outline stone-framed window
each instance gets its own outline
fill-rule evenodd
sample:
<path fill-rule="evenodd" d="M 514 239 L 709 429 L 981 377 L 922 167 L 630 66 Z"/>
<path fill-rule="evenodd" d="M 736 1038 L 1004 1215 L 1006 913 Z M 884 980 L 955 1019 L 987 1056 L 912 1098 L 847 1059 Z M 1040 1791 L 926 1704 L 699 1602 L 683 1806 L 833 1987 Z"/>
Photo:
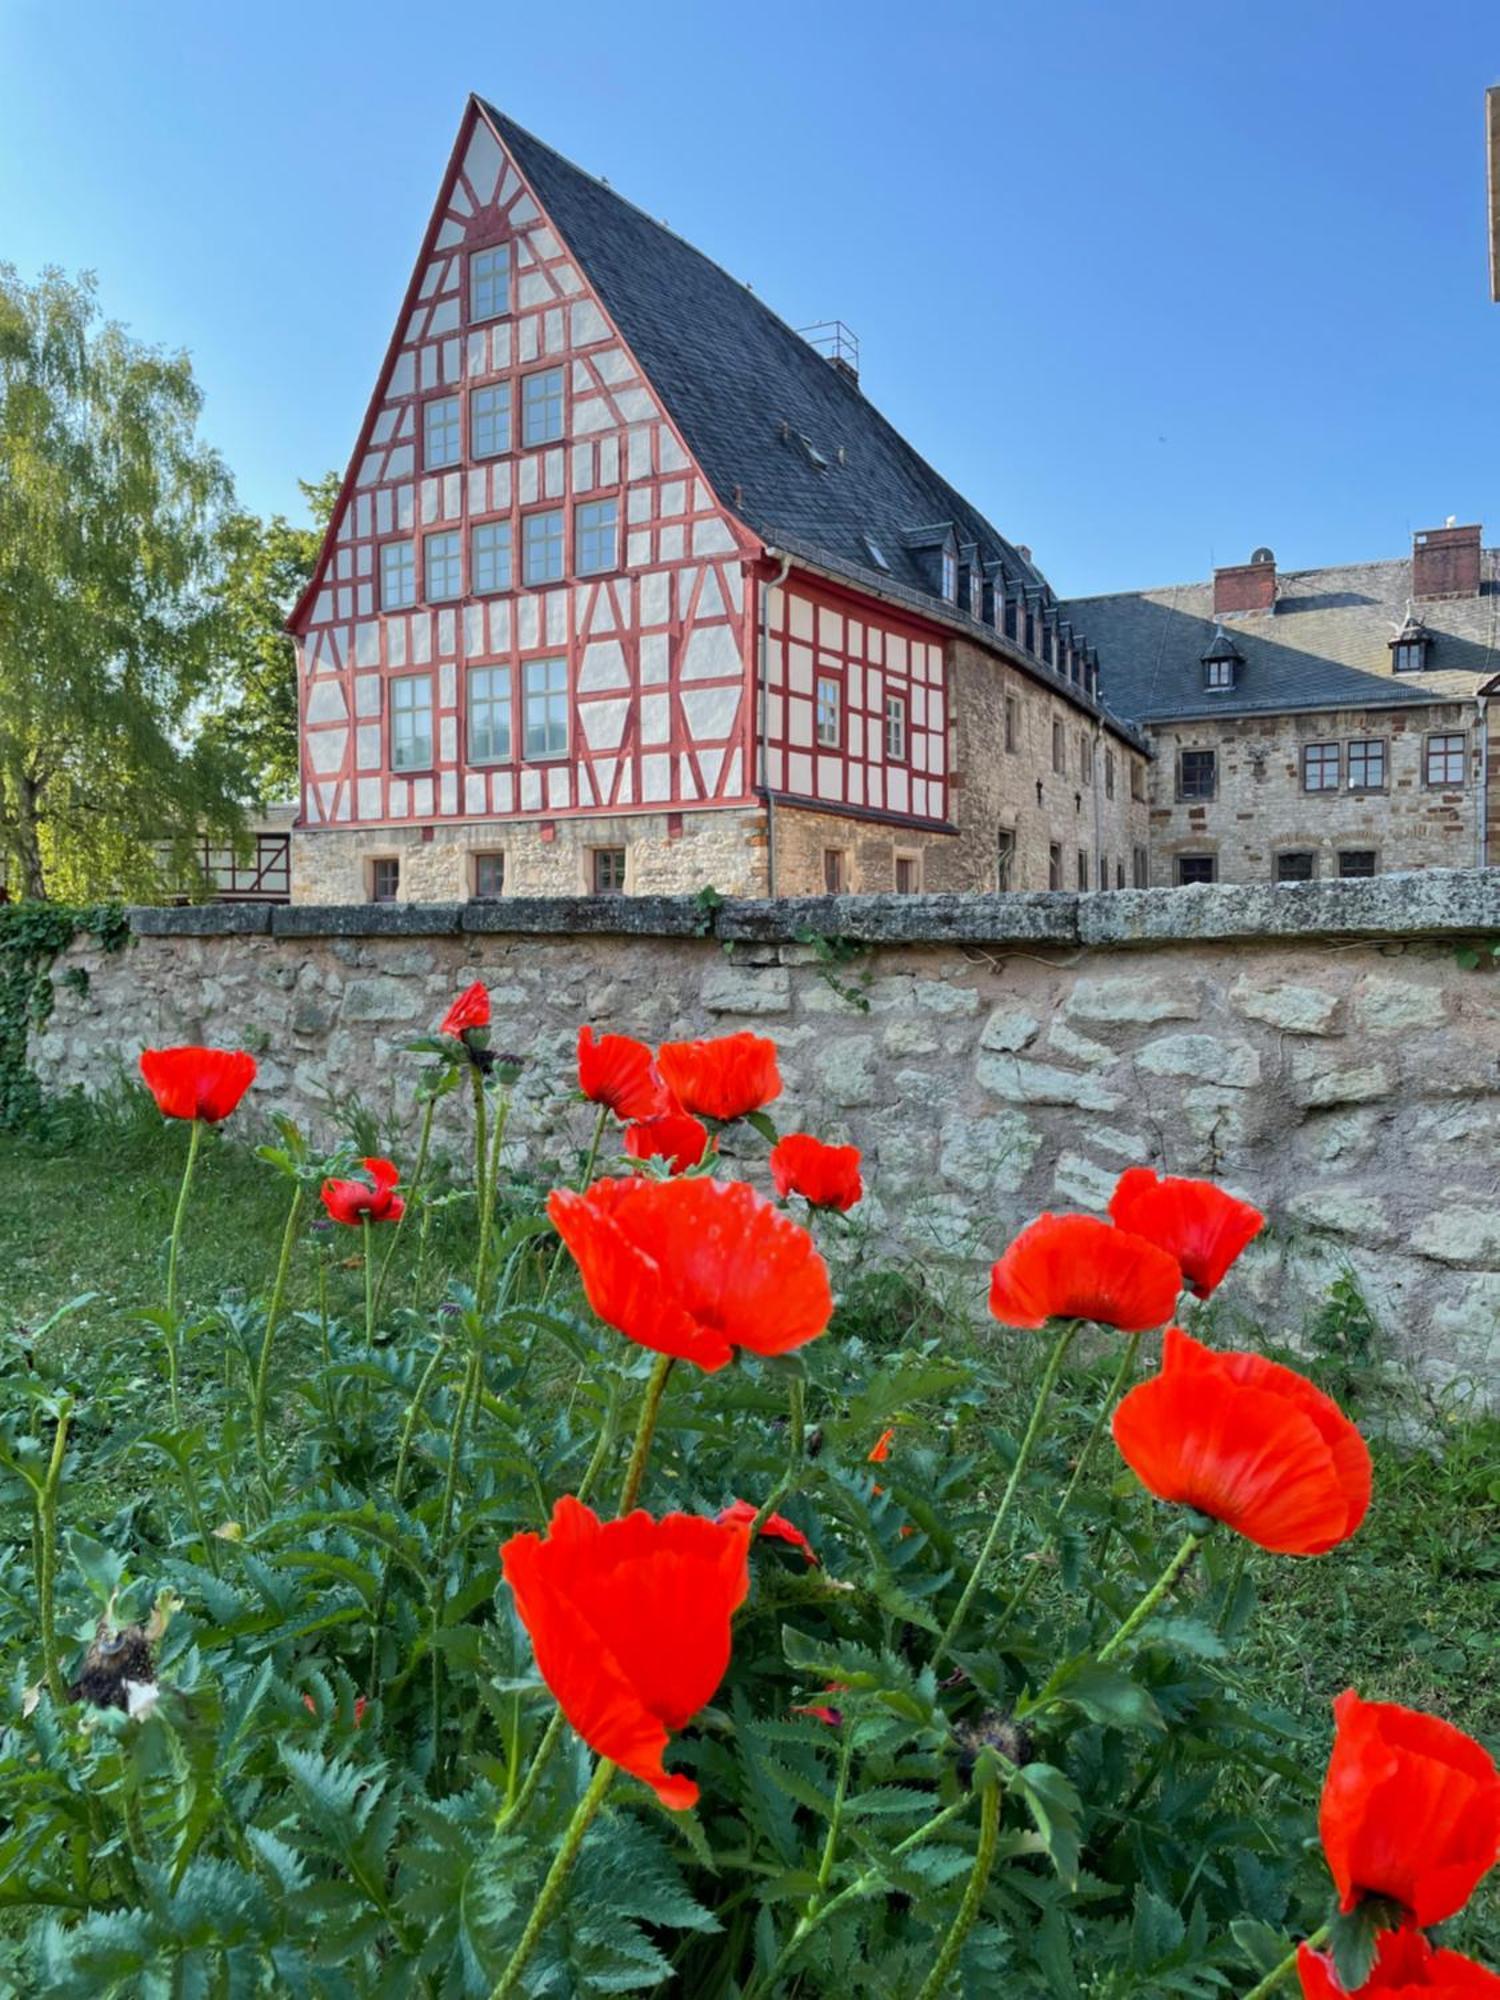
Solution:
<path fill-rule="evenodd" d="M 1217 754 L 1215 749 L 1182 749 L 1178 756 L 1177 783 L 1177 796 L 1180 801 L 1210 800 L 1216 797 L 1217 785 Z"/>
<path fill-rule="evenodd" d="M 1085 732 L 1079 732 L 1079 761 L 1080 781 L 1086 785 L 1092 785 L 1094 774 L 1094 748 L 1092 738 Z"/>
<path fill-rule="evenodd" d="M 1090 888 L 1090 866 L 1088 851 L 1080 847 L 1076 853 L 1076 887 L 1082 893 Z"/>
<path fill-rule="evenodd" d="M 1176 878 L 1179 886 L 1189 886 L 1195 884 L 1211 884 L 1217 881 L 1217 857 L 1209 854 L 1182 854 L 1177 857 L 1176 868 Z"/>
<path fill-rule="evenodd" d="M 1342 879 L 1361 879 L 1372 878 L 1378 874 L 1378 855 L 1375 850 L 1365 849 L 1339 850 L 1337 857 L 1338 876 Z"/>
<path fill-rule="evenodd" d="M 432 675 L 424 673 L 393 678 L 390 682 L 390 764 L 393 771 L 429 770 L 433 762 Z"/>
<path fill-rule="evenodd" d="M 503 850 L 476 851 L 472 857 L 472 896 L 479 900 L 498 900 L 503 896 L 505 889 L 505 855 Z"/>
<path fill-rule="evenodd" d="M 626 848 L 613 846 L 596 848 L 591 851 L 591 883 L 593 894 L 624 894 L 626 889 Z"/>
<path fill-rule="evenodd" d="M 521 407 L 521 443 L 528 447 L 560 440 L 564 434 L 564 381 L 562 368 L 553 367 L 523 377 Z"/>
<path fill-rule="evenodd" d="M 460 414 L 460 400 L 456 395 L 428 399 L 423 408 L 423 465 L 428 470 L 458 465 L 462 457 Z"/>
<path fill-rule="evenodd" d="M 522 668 L 523 682 L 524 755 L 527 760 L 538 761 L 565 756 L 568 749 L 567 661 L 564 657 L 526 662 Z"/>
<path fill-rule="evenodd" d="M 1388 747 L 1386 739 L 1361 739 L 1348 742 L 1346 754 L 1346 784 L 1349 791 L 1383 792 L 1388 786 Z"/>
<path fill-rule="evenodd" d="M 450 601 L 462 596 L 462 541 L 459 532 L 446 531 L 427 535 L 424 540 L 424 570 L 425 594 L 428 602 Z"/>
<path fill-rule="evenodd" d="M 481 666 L 468 669 L 466 692 L 467 754 L 470 764 L 483 764 L 510 760 L 513 746 L 511 669 L 507 666 Z"/>
<path fill-rule="evenodd" d="M 1065 724 L 1059 719 L 1054 719 L 1052 727 L 1052 766 L 1054 773 L 1065 776 L 1067 769 Z"/>
<path fill-rule="evenodd" d="M 825 894 L 840 895 L 848 892 L 848 856 L 843 848 L 824 848 L 823 853 L 823 882 Z"/>
<path fill-rule="evenodd" d="M 1336 792 L 1341 788 L 1342 746 L 1339 742 L 1306 744 L 1302 756 L 1302 788 L 1307 793 Z"/>
<path fill-rule="evenodd" d="M 1467 770 L 1467 740 L 1463 733 L 1439 733 L 1426 736 L 1424 748 L 1424 776 L 1427 787 L 1449 789 L 1461 788 L 1465 785 Z"/>
<path fill-rule="evenodd" d="M 1130 765 L 1130 787 L 1131 797 L 1134 802 L 1141 803 L 1146 802 L 1146 768 L 1143 762 L 1132 757 Z"/>
<path fill-rule="evenodd" d="M 470 438 L 472 455 L 477 458 L 488 458 L 508 452 L 511 446 L 511 388 L 507 382 L 473 390 L 470 399 Z"/>
<path fill-rule="evenodd" d="M 1137 845 L 1132 848 L 1132 876 L 1133 886 L 1137 889 L 1147 889 L 1150 885 L 1149 849 L 1145 846 Z"/>
<path fill-rule="evenodd" d="M 922 891 L 922 858 L 920 853 L 912 851 L 897 851 L 894 856 L 893 883 L 895 894 L 916 894 Z"/>
<path fill-rule="evenodd" d="M 470 253 L 468 267 L 469 289 L 469 318 L 473 323 L 505 315 L 509 310 L 510 296 L 510 248 L 508 243 Z"/>
<path fill-rule="evenodd" d="M 1019 751 L 1020 737 L 1020 706 L 1018 697 L 1012 694 L 1007 694 L 1004 698 L 1004 746 L 1007 753 L 1015 754 Z"/>
<path fill-rule="evenodd" d="M 1054 891 L 1062 890 L 1063 865 L 1061 844 L 1053 842 L 1049 846 L 1049 870 L 1048 889 Z"/>
<path fill-rule="evenodd" d="M 1013 889 L 1017 842 L 1016 830 L 1012 827 L 1000 827 L 997 831 L 996 855 L 997 869 L 996 892 L 1005 893 Z"/>
<path fill-rule="evenodd" d="M 511 523 L 507 519 L 477 523 L 471 531 L 471 588 L 474 594 L 483 595 L 509 590 L 513 582 L 513 540 Z"/>
<path fill-rule="evenodd" d="M 411 607 L 416 601 L 415 560 L 414 543 L 409 540 L 387 542 L 382 545 L 380 555 L 381 597 L 382 609 L 389 610 Z"/>
<path fill-rule="evenodd" d="M 1104 756 L 1104 785 L 1106 799 L 1111 800 L 1115 799 L 1115 758 L 1113 750 L 1106 745 Z"/>
<path fill-rule="evenodd" d="M 1275 856 L 1274 878 L 1277 883 L 1308 881 L 1316 878 L 1316 853 L 1309 849 L 1295 849 L 1280 852 Z"/>
<path fill-rule="evenodd" d="M 393 856 L 377 856 L 368 861 L 368 900 L 373 903 L 393 903 L 399 900 L 400 878 L 400 860 Z"/>

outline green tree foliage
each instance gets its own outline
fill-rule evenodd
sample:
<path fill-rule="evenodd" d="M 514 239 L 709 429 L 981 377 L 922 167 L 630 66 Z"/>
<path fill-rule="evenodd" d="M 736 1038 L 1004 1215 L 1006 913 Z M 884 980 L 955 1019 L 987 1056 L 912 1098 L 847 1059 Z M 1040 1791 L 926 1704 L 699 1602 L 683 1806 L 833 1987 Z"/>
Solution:
<path fill-rule="evenodd" d="M 261 801 L 294 795 L 298 781 L 297 692 L 293 642 L 284 628 L 286 618 L 310 578 L 341 485 L 339 474 L 331 471 L 318 480 L 299 482 L 313 519 L 300 527 L 278 513 L 266 521 L 250 513 L 237 514 L 228 525 L 228 565 L 218 599 L 226 619 L 223 705 L 212 724 L 216 737 L 247 766 Z"/>
<path fill-rule="evenodd" d="M 195 726 L 220 673 L 223 615 L 216 598 L 233 495 L 228 471 L 197 434 L 201 397 L 186 356 L 144 346 L 101 315 L 92 279 L 48 270 L 33 285 L 0 264 L 0 852 L 11 886 L 31 898 L 157 893 L 164 877 L 190 882 L 199 840 L 238 836 L 246 777 L 238 756 L 214 733 Z"/>

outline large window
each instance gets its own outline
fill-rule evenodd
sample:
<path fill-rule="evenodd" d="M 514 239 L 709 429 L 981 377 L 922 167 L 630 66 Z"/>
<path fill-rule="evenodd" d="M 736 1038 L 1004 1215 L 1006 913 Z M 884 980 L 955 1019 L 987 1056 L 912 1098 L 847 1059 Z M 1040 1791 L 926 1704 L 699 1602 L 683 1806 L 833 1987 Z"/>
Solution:
<path fill-rule="evenodd" d="M 469 260 L 469 300 L 471 321 L 481 321 L 500 316 L 509 310 L 510 249 L 508 245 L 502 245 L 473 253 Z"/>
<path fill-rule="evenodd" d="M 1305 745 L 1303 752 L 1303 788 L 1308 793 L 1337 791 L 1340 787 L 1341 747 L 1337 742 Z"/>
<path fill-rule="evenodd" d="M 1425 775 L 1428 786 L 1450 788 L 1461 787 L 1465 784 L 1466 766 L 1466 739 L 1462 733 L 1432 735 L 1426 738 L 1425 753 Z"/>
<path fill-rule="evenodd" d="M 509 521 L 493 521 L 477 524 L 471 533 L 471 589 L 478 594 L 487 594 L 509 589 L 512 583 L 512 530 Z"/>
<path fill-rule="evenodd" d="M 528 662 L 523 668 L 524 696 L 524 756 L 529 759 L 542 759 L 565 755 L 568 746 L 567 687 L 567 667 L 565 658 Z"/>
<path fill-rule="evenodd" d="M 1280 883 L 1307 881 L 1314 879 L 1316 871 L 1315 854 L 1309 850 L 1282 851 L 1275 858 L 1275 880 Z"/>
<path fill-rule="evenodd" d="M 511 390 L 507 383 L 474 390 L 470 400 L 471 451 L 475 457 L 487 458 L 509 451 L 511 443 Z"/>
<path fill-rule="evenodd" d="M 461 461 L 460 406 L 458 397 L 444 397 L 428 401 L 424 407 L 424 467 L 431 469 L 455 465 Z"/>
<path fill-rule="evenodd" d="M 1208 748 L 1180 751 L 1178 767 L 1178 799 L 1183 800 L 1202 800 L 1215 798 L 1217 769 L 1216 751 Z"/>
<path fill-rule="evenodd" d="M 558 581 L 564 576 L 565 543 L 562 511 L 550 510 L 525 516 L 523 523 L 523 580 L 528 585 Z"/>
<path fill-rule="evenodd" d="M 521 435 L 523 446 L 533 446 L 562 439 L 563 433 L 563 371 L 557 367 L 526 376 L 522 383 L 522 410 Z"/>
<path fill-rule="evenodd" d="M 582 504 L 575 509 L 575 572 L 581 576 L 611 571 L 617 566 L 618 512 L 617 503 L 613 499 Z"/>
<path fill-rule="evenodd" d="M 817 745 L 822 748 L 839 749 L 842 743 L 841 710 L 841 690 L 838 680 L 825 676 L 819 676 L 816 686 L 816 707 L 815 730 Z"/>
<path fill-rule="evenodd" d="M 456 531 L 427 535 L 424 546 L 425 580 L 426 597 L 430 603 L 454 599 L 462 595 L 461 537 Z"/>
<path fill-rule="evenodd" d="M 470 668 L 467 679 L 468 758 L 471 763 L 486 763 L 508 759 L 512 753 L 511 669 L 501 666 Z"/>
<path fill-rule="evenodd" d="M 1197 884 L 1213 884 L 1217 878 L 1217 862 L 1215 857 L 1210 855 L 1179 855 L 1177 862 L 1177 882 L 1182 886 Z"/>
<path fill-rule="evenodd" d="M 1347 747 L 1347 788 L 1352 791 L 1384 791 L 1387 783 L 1387 744 L 1385 739 L 1351 741 Z"/>
<path fill-rule="evenodd" d="M 388 610 L 413 606 L 416 597 L 414 547 L 410 541 L 385 543 L 381 550 L 381 607 Z"/>
<path fill-rule="evenodd" d="M 390 744 L 391 768 L 396 771 L 429 769 L 433 760 L 432 705 L 432 680 L 429 674 L 398 677 L 390 682 Z"/>
<path fill-rule="evenodd" d="M 905 762 L 908 754 L 907 700 L 899 694 L 886 694 L 884 702 L 884 746 L 886 759 L 897 762 Z"/>

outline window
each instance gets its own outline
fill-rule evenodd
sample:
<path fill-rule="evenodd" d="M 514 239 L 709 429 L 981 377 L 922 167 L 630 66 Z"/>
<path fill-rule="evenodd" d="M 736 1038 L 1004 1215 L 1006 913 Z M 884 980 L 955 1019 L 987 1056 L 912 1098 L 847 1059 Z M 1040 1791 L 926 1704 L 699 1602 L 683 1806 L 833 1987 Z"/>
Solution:
<path fill-rule="evenodd" d="M 1280 852 L 1275 859 L 1275 880 L 1279 883 L 1314 880 L 1316 870 L 1314 852 L 1306 850 Z"/>
<path fill-rule="evenodd" d="M 1146 802 L 1145 769 L 1144 764 L 1137 760 L 1132 760 L 1130 767 L 1130 779 L 1131 799 L 1136 802 Z"/>
<path fill-rule="evenodd" d="M 521 434 L 523 445 L 530 446 L 558 440 L 563 436 L 563 372 L 554 367 L 523 378 Z"/>
<path fill-rule="evenodd" d="M 1303 751 L 1303 789 L 1308 792 L 1338 791 L 1340 783 L 1341 747 L 1338 743 L 1306 745 Z"/>
<path fill-rule="evenodd" d="M 1052 842 L 1049 846 L 1049 890 L 1060 890 L 1062 886 L 1062 849 L 1060 844 Z"/>
<path fill-rule="evenodd" d="M 1132 882 L 1135 889 L 1147 889 L 1150 885 L 1149 856 L 1148 848 L 1141 846 L 1135 846 L 1132 851 Z"/>
<path fill-rule="evenodd" d="M 841 720 L 841 694 L 839 681 L 819 675 L 816 686 L 815 732 L 817 744 L 823 748 L 838 749 L 842 743 Z"/>
<path fill-rule="evenodd" d="M 471 533 L 471 589 L 478 594 L 487 594 L 510 589 L 513 579 L 512 554 L 512 529 L 509 521 L 496 521 L 477 524 Z"/>
<path fill-rule="evenodd" d="M 561 580 L 564 573 L 565 544 L 562 512 L 551 510 L 523 517 L 523 580 L 528 585 Z"/>
<path fill-rule="evenodd" d="M 370 901 L 376 903 L 392 903 L 398 900 L 399 890 L 399 860 L 392 857 L 376 857 L 370 862 Z"/>
<path fill-rule="evenodd" d="M 1387 745 L 1384 739 L 1350 741 L 1347 747 L 1347 788 L 1352 791 L 1383 791 L 1387 783 Z"/>
<path fill-rule="evenodd" d="M 1375 850 L 1341 850 L 1338 854 L 1338 873 L 1340 878 L 1347 879 L 1372 878 L 1377 874 L 1377 856 Z"/>
<path fill-rule="evenodd" d="M 412 606 L 416 598 L 414 545 L 409 541 L 385 543 L 381 550 L 381 590 L 382 608 L 389 610 Z"/>
<path fill-rule="evenodd" d="M 505 857 L 503 851 L 477 852 L 473 858 L 473 891 L 475 899 L 488 900 L 498 899 L 504 894 L 505 880 Z"/>
<path fill-rule="evenodd" d="M 956 602 L 958 591 L 958 565 L 956 555 L 950 550 L 944 548 L 941 559 L 942 594 L 947 601 Z"/>
<path fill-rule="evenodd" d="M 1233 690 L 1235 678 L 1234 669 L 1235 663 L 1232 657 L 1206 657 L 1203 661 L 1203 684 L 1207 691 L 1222 691 Z"/>
<path fill-rule="evenodd" d="M 1065 730 L 1063 723 L 1059 720 L 1054 719 L 1052 730 L 1052 766 L 1055 774 L 1066 775 L 1066 753 Z"/>
<path fill-rule="evenodd" d="M 1202 883 L 1211 884 L 1217 880 L 1217 862 L 1213 855 L 1180 855 L 1177 861 L 1177 880 L 1179 885 L 1184 886 Z"/>
<path fill-rule="evenodd" d="M 391 705 L 390 767 L 395 771 L 427 769 L 433 764 L 431 675 L 421 674 L 394 679 L 389 683 Z"/>
<path fill-rule="evenodd" d="M 1413 640 L 1397 640 L 1392 646 L 1393 671 L 1397 673 L 1419 672 L 1425 668 L 1426 639 Z"/>
<path fill-rule="evenodd" d="M 1015 753 L 1019 750 L 1020 728 L 1019 702 L 1016 696 L 1007 694 L 1005 698 L 1004 709 L 1004 738 L 1006 752 Z"/>
<path fill-rule="evenodd" d="M 1087 851 L 1079 848 L 1076 855 L 1076 885 L 1079 891 L 1085 891 L 1089 888 L 1090 878 L 1089 857 Z"/>
<path fill-rule="evenodd" d="M 847 888 L 847 856 L 843 850 L 830 848 L 823 851 L 823 875 L 825 893 L 836 895 L 845 893 Z"/>
<path fill-rule="evenodd" d="M 1012 890 L 1017 837 L 1015 829 L 1002 827 L 997 830 L 997 891 L 1002 893 Z"/>
<path fill-rule="evenodd" d="M 595 848 L 592 857 L 592 885 L 594 894 L 623 894 L 626 886 L 626 851 L 623 847 Z"/>
<path fill-rule="evenodd" d="M 476 458 L 490 457 L 509 451 L 511 444 L 511 391 L 508 383 L 474 390 L 470 399 L 471 453 Z"/>
<path fill-rule="evenodd" d="M 424 407 L 424 467 L 431 469 L 459 464 L 461 458 L 460 407 L 458 397 L 445 397 L 428 401 Z"/>
<path fill-rule="evenodd" d="M 1117 856 L 1115 864 L 1115 888 L 1122 891 L 1125 887 L 1125 871 L 1123 859 Z"/>
<path fill-rule="evenodd" d="M 885 698 L 884 709 L 884 730 L 885 754 L 888 759 L 899 762 L 905 761 L 908 753 L 907 740 L 907 706 L 904 696 L 888 694 Z"/>
<path fill-rule="evenodd" d="M 1115 758 L 1112 749 L 1106 747 L 1104 758 L 1104 770 L 1105 794 L 1107 799 L 1113 800 L 1115 796 Z"/>
<path fill-rule="evenodd" d="M 1213 799 L 1216 794 L 1216 750 L 1182 750 L 1179 754 L 1177 793 L 1179 800 Z"/>
<path fill-rule="evenodd" d="M 617 502 L 613 499 L 579 505 L 575 511 L 575 570 L 577 575 L 590 575 L 613 570 L 617 564 Z"/>
<path fill-rule="evenodd" d="M 509 759 L 512 753 L 511 672 L 507 666 L 471 667 L 467 677 L 467 698 L 468 762 L 485 763 Z"/>
<path fill-rule="evenodd" d="M 917 855 L 897 854 L 894 863 L 894 889 L 897 894 L 914 894 L 920 891 L 920 859 Z"/>
<path fill-rule="evenodd" d="M 890 564 L 881 547 L 872 537 L 867 534 L 861 537 L 865 547 L 875 565 L 881 570 L 889 572 Z"/>
<path fill-rule="evenodd" d="M 509 311 L 509 279 L 510 253 L 508 245 L 501 245 L 494 248 L 473 253 L 469 260 L 469 308 L 471 321 L 487 320 L 501 315 Z"/>
<path fill-rule="evenodd" d="M 461 537 L 456 531 L 426 536 L 424 544 L 425 583 L 426 596 L 429 602 L 451 600 L 462 595 Z"/>
<path fill-rule="evenodd" d="M 567 687 L 567 664 L 564 658 L 527 662 L 523 668 L 524 710 L 524 754 L 527 759 L 543 759 L 566 754 L 568 745 Z"/>
<path fill-rule="evenodd" d="M 1461 734 L 1442 734 L 1427 736 L 1425 748 L 1425 766 L 1426 782 L 1429 786 L 1461 787 L 1465 784 L 1466 766 L 1466 738 Z"/>
<path fill-rule="evenodd" d="M 1092 784 L 1094 773 L 1094 748 L 1092 739 L 1086 734 L 1080 732 L 1079 741 L 1079 766 L 1081 782 L 1086 785 Z"/>

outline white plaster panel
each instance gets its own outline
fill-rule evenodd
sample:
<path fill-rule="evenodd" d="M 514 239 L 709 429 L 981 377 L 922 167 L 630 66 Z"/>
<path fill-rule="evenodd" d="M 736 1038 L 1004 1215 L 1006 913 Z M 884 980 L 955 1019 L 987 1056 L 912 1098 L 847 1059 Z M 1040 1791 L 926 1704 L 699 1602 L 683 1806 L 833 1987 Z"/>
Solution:
<path fill-rule="evenodd" d="M 689 638 L 680 669 L 680 677 L 685 680 L 723 676 L 739 673 L 743 667 L 733 630 L 727 624 L 707 627 L 695 627 Z"/>
<path fill-rule="evenodd" d="M 382 759 L 381 729 L 378 724 L 363 724 L 356 730 L 356 765 L 360 771 L 374 771 L 381 769 Z"/>
<path fill-rule="evenodd" d="M 669 637 L 664 633 L 643 635 L 639 641 L 639 678 L 642 686 L 665 684 L 669 677 Z"/>
<path fill-rule="evenodd" d="M 347 707 L 341 684 L 337 679 L 323 678 L 310 683 L 305 717 L 309 723 L 345 721 L 347 717 Z"/>
<path fill-rule="evenodd" d="M 607 699 L 579 703 L 578 712 L 586 741 L 591 750 L 613 750 L 618 748 L 622 740 L 630 705 L 628 699 Z"/>
<path fill-rule="evenodd" d="M 695 740 L 719 739 L 728 736 L 734 725 L 740 705 L 741 689 L 738 683 L 714 688 L 684 690 L 680 698 L 690 733 Z"/>
<path fill-rule="evenodd" d="M 580 692 L 629 687 L 629 677 L 620 643 L 615 640 L 595 640 L 586 645 L 578 674 L 578 688 Z"/>
<path fill-rule="evenodd" d="M 653 754 L 641 757 L 641 796 L 644 801 L 659 801 L 671 798 L 671 760 L 668 754 Z"/>
<path fill-rule="evenodd" d="M 608 328 L 598 308 L 593 301 L 585 299 L 575 302 L 571 308 L 571 337 L 573 346 L 586 346 L 602 340 L 608 337 Z"/>
<path fill-rule="evenodd" d="M 640 741 L 646 745 L 666 744 L 670 739 L 670 698 L 664 694 L 642 695 L 639 705 L 639 721 Z"/>
<path fill-rule="evenodd" d="M 338 727 L 309 732 L 306 737 L 309 762 L 314 772 L 325 775 L 337 772 L 342 766 L 347 748 L 348 728 Z"/>
<path fill-rule="evenodd" d="M 381 781 L 377 778 L 361 778 L 357 785 L 358 812 L 360 819 L 375 819 L 381 817 Z"/>

